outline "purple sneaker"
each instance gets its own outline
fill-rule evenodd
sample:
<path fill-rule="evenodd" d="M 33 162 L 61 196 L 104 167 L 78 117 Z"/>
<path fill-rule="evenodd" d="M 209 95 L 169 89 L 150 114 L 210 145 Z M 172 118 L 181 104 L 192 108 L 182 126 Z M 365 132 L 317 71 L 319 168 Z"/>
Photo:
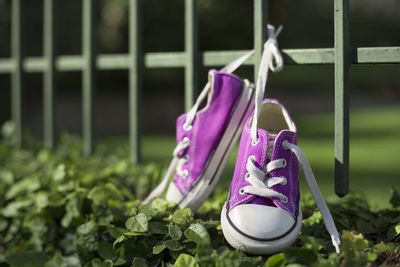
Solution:
<path fill-rule="evenodd" d="M 253 119 L 257 121 L 253 113 L 248 119 L 242 133 L 236 165 L 228 199 L 224 206 L 221 215 L 222 230 L 227 241 L 234 247 L 250 254 L 265 255 L 277 252 L 293 243 L 296 239 L 301 229 L 302 221 L 302 214 L 300 206 L 300 197 L 298 185 L 298 160 L 302 164 L 305 178 L 312 194 L 321 213 L 333 243 L 338 253 L 340 243 L 339 236 L 328 208 L 319 190 L 309 164 L 304 154 L 297 145 L 297 129 L 286 108 L 275 99 L 267 99 L 262 102 L 258 119 L 256 137 L 252 136 Z"/>
<path fill-rule="evenodd" d="M 254 87 L 246 80 L 242 81 L 237 76 L 225 72 L 232 72 L 254 52 L 250 52 L 231 63 L 221 71 L 213 70 L 209 72 L 209 81 L 198 98 L 195 104 L 189 112 L 178 117 L 177 122 L 177 145 L 173 153 L 174 158 L 162 182 L 147 198 L 143 203 L 148 203 L 156 197 L 160 196 L 169 183 L 167 194 L 166 199 L 177 203 L 180 208 L 190 207 L 194 212 L 200 206 L 213 190 L 220 176 L 228 158 L 239 136 L 245 120 L 254 107 Z M 198 110 L 201 103 L 207 96 L 207 103 L 204 108 Z M 173 181 L 169 182 L 169 178 L 174 175 Z"/>
<path fill-rule="evenodd" d="M 272 99 L 263 100 L 264 92 L 268 74 L 268 70 L 277 71 L 281 70 L 283 66 L 283 60 L 277 45 L 277 37 L 282 27 L 275 32 L 275 28 L 268 24 L 269 38 L 265 44 L 259 70 L 255 95 L 255 111 L 247 120 L 242 133 L 236 165 L 229 195 L 221 214 L 222 231 L 227 241 L 234 247 L 250 254 L 263 255 L 274 253 L 293 243 L 301 230 L 302 220 L 298 182 L 298 160 L 302 164 L 305 178 L 312 194 L 325 222 L 327 228 L 337 252 L 339 252 L 340 239 L 331 215 L 317 185 L 310 166 L 304 154 L 297 145 L 297 132 L 296 127 L 286 108 L 276 100 Z"/>
<path fill-rule="evenodd" d="M 301 229 L 302 217 L 299 200 L 298 179 L 298 162 L 296 157 L 282 145 L 287 142 L 296 144 L 296 128 L 286 109 L 277 100 L 265 100 L 262 104 L 258 122 L 257 139 L 253 140 L 251 136 L 251 128 L 250 124 L 254 116 L 254 112 L 248 119 L 242 133 L 236 165 L 228 199 L 221 214 L 221 220 L 223 232 L 228 242 L 234 247 L 252 254 L 271 254 L 291 244 L 297 237 Z"/>

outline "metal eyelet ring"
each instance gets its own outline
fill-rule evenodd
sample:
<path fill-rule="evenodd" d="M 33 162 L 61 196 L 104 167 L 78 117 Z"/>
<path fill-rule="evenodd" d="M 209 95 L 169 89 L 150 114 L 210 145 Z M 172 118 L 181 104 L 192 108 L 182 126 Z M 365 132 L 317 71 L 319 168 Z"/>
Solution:
<path fill-rule="evenodd" d="M 183 169 L 183 174 L 182 178 L 186 179 L 188 177 L 188 173 L 189 174 L 187 169 L 185 169 L 184 171 Z"/>
<path fill-rule="evenodd" d="M 183 125 L 183 129 L 186 131 L 190 131 L 192 129 L 192 125 L 190 125 L 186 124 L 186 121 Z"/>
<path fill-rule="evenodd" d="M 287 163 L 286 159 L 282 159 L 282 162 L 283 168 L 287 166 Z"/>
<path fill-rule="evenodd" d="M 257 139 L 254 143 L 254 140 L 252 140 L 252 146 L 256 146 L 259 142 L 260 139 L 258 137 Z"/>
<path fill-rule="evenodd" d="M 285 195 L 284 198 L 281 199 L 281 202 L 285 204 L 288 203 L 288 199 Z"/>
<path fill-rule="evenodd" d="M 284 140 L 282 144 L 282 145 L 285 150 L 289 148 L 286 146 L 290 143 L 286 140 Z"/>
<path fill-rule="evenodd" d="M 256 163 L 256 157 L 253 155 L 252 155 L 248 157 L 248 161 L 249 160 L 254 163 L 255 161 Z"/>
<path fill-rule="evenodd" d="M 285 176 L 283 176 L 279 177 L 283 180 L 281 183 L 281 185 L 286 185 L 287 184 L 287 180 Z"/>
<path fill-rule="evenodd" d="M 247 174 L 246 172 L 245 179 L 247 182 L 250 176 L 250 173 L 248 172 Z"/>
<path fill-rule="evenodd" d="M 241 188 L 240 187 L 239 194 L 244 195 L 245 194 L 244 189 L 245 188 Z"/>

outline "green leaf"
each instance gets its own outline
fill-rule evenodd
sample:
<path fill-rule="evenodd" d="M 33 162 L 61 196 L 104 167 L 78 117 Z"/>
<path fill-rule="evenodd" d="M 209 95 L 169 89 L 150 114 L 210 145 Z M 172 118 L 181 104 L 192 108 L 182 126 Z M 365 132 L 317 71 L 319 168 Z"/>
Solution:
<path fill-rule="evenodd" d="M 195 224 L 191 224 L 184 232 L 184 235 L 190 240 L 196 243 L 201 243 L 210 244 L 211 242 L 210 237 L 207 231 L 204 226 L 198 223 L 193 223 Z"/>
<path fill-rule="evenodd" d="M 345 230 L 344 229 L 341 237 L 342 241 L 342 248 L 347 251 L 351 249 L 360 250 L 358 251 L 364 250 L 364 249 L 369 247 L 369 243 L 368 240 L 366 240 L 362 234 L 358 234 L 350 231 Z"/>
<path fill-rule="evenodd" d="M 45 267 L 67 267 L 67 264 L 64 259 L 61 255 L 60 253 L 56 253 L 52 258 L 52 259 L 46 262 L 44 266 Z"/>
<path fill-rule="evenodd" d="M 166 234 L 168 233 L 168 229 L 166 224 L 165 222 L 151 221 L 150 223 L 149 221 L 149 225 L 148 229 L 149 233 L 156 234 Z"/>
<path fill-rule="evenodd" d="M 15 217 L 19 215 L 20 210 L 31 206 L 32 204 L 32 200 L 30 199 L 18 199 L 14 201 L 9 203 L 2 211 L 2 215 L 5 217 Z"/>
<path fill-rule="evenodd" d="M 393 241 L 396 237 L 400 235 L 400 223 L 393 225 L 392 225 L 389 229 L 387 233 L 387 237 L 389 241 Z"/>
<path fill-rule="evenodd" d="M 163 242 L 165 243 L 164 244 L 169 250 L 176 251 L 182 250 L 184 247 L 179 241 L 175 240 L 167 240 Z"/>
<path fill-rule="evenodd" d="M 24 267 L 36 267 L 42 266 L 48 261 L 48 257 L 46 253 L 42 252 L 23 252 L 21 253 L 17 253 L 6 256 L 6 262 L 11 265 L 13 266 Z"/>
<path fill-rule="evenodd" d="M 172 218 L 175 223 L 180 224 L 184 224 L 188 221 L 192 214 L 192 212 L 190 208 L 186 208 L 184 209 L 179 209 L 174 212 Z"/>
<path fill-rule="evenodd" d="M 120 236 L 115 240 L 113 244 L 113 248 L 115 249 L 115 246 L 123 242 L 127 239 L 126 236 L 122 235 Z"/>
<path fill-rule="evenodd" d="M 160 244 L 153 247 L 153 254 L 158 254 L 162 252 L 166 247 L 166 245 L 164 244 Z"/>
<path fill-rule="evenodd" d="M 179 227 L 173 224 L 172 224 L 168 226 L 168 232 L 170 237 L 174 240 L 180 240 L 180 239 L 182 236 L 182 232 Z"/>
<path fill-rule="evenodd" d="M 132 236 L 146 236 L 149 234 L 142 232 L 128 231 L 129 232 L 124 232 L 123 235 L 125 236 L 129 236 L 127 237 Z"/>
<path fill-rule="evenodd" d="M 77 228 L 77 232 L 82 235 L 86 235 L 96 230 L 97 230 L 97 224 L 93 221 L 88 221 L 88 222 L 81 225 Z"/>
<path fill-rule="evenodd" d="M 44 191 L 42 191 L 35 194 L 35 204 L 37 208 L 42 209 L 48 206 L 48 193 Z"/>
<path fill-rule="evenodd" d="M 373 252 L 367 252 L 367 258 L 368 262 L 373 262 L 377 259 L 378 255 L 377 253 Z"/>
<path fill-rule="evenodd" d="M 139 213 L 139 214 L 133 217 L 129 218 L 126 222 L 126 226 L 129 230 L 137 232 L 146 232 L 148 229 L 148 220 L 145 214 L 141 213 Z"/>
<path fill-rule="evenodd" d="M 158 212 L 158 211 L 154 209 L 149 205 L 146 204 L 139 207 L 139 212 L 143 213 L 144 214 L 145 214 L 149 221 L 150 220 L 151 220 L 153 216 L 155 216 Z"/>
<path fill-rule="evenodd" d="M 376 244 L 373 248 L 374 250 L 378 252 L 387 251 L 393 251 L 399 248 L 399 246 L 397 244 L 393 243 L 386 243 L 380 242 L 382 243 Z"/>
<path fill-rule="evenodd" d="M 99 254 L 101 258 L 106 259 L 115 260 L 117 257 L 118 256 L 114 253 L 113 246 L 111 243 L 106 242 L 102 241 L 103 242 L 99 242 L 99 246 L 98 253 Z"/>
<path fill-rule="evenodd" d="M 317 256 L 312 250 L 304 248 L 295 248 L 289 247 L 282 250 L 288 263 L 295 263 L 302 264 L 308 266 L 310 266 L 316 262 L 317 262 L 318 258 Z"/>
<path fill-rule="evenodd" d="M 59 164 L 55 170 L 53 174 L 53 177 L 54 181 L 62 181 L 64 178 L 66 174 L 65 167 L 65 165 L 63 164 Z"/>
<path fill-rule="evenodd" d="M 199 265 L 196 261 L 195 258 L 187 254 L 183 253 L 179 255 L 179 256 L 176 260 L 174 267 L 199 267 Z"/>
<path fill-rule="evenodd" d="M 159 198 L 157 198 L 152 201 L 151 206 L 153 209 L 161 211 L 165 211 L 166 210 L 174 207 L 175 205 L 175 204 L 166 200 Z"/>
<path fill-rule="evenodd" d="M 5 199 L 9 200 L 21 195 L 26 195 L 26 193 L 33 192 L 39 189 L 40 187 L 40 182 L 38 177 L 34 176 L 35 177 L 28 177 L 12 185 L 9 189 L 5 195 Z"/>
<path fill-rule="evenodd" d="M 284 267 L 287 262 L 287 261 L 284 254 L 283 253 L 280 253 L 273 255 L 269 257 L 267 261 L 265 262 L 264 266 L 267 267 Z"/>
<path fill-rule="evenodd" d="M 135 257 L 133 260 L 131 267 L 147 267 L 148 265 L 145 259 L 140 257 Z"/>
<path fill-rule="evenodd" d="M 311 249 L 316 253 L 323 249 L 326 249 L 328 242 L 322 239 L 316 238 L 312 236 L 301 235 L 300 237 L 299 235 L 299 239 L 304 242 L 304 247 L 308 249 Z"/>

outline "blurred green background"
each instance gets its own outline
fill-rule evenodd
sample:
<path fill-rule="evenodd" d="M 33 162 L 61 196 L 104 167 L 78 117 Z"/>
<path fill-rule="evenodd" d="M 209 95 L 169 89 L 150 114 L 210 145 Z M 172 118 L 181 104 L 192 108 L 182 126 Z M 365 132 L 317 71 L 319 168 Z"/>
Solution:
<path fill-rule="evenodd" d="M 351 100 L 350 183 L 351 189 L 361 191 L 374 207 L 383 207 L 388 204 L 390 187 L 400 187 L 400 66 L 396 65 L 351 66 Z M 333 184 L 333 138 L 334 74 L 332 65 L 316 66 L 286 66 L 283 72 L 271 75 L 266 89 L 268 96 L 280 99 L 291 111 L 299 130 L 299 143 L 308 157 L 324 194 L 334 199 Z M 168 164 L 174 145 L 175 118 L 184 111 L 183 94 L 183 69 L 145 69 L 144 74 L 144 86 L 142 102 L 143 142 L 142 147 L 145 161 L 161 161 Z M 306 1 L 283 0 L 270 2 L 270 22 L 276 25 L 281 24 L 285 27 L 279 38 L 280 48 L 304 48 L 333 47 L 333 2 L 328 0 L 312 0 Z M 217 50 L 251 49 L 253 45 L 253 1 L 233 0 L 198 0 L 200 50 Z M 128 71 L 99 71 L 95 113 L 95 131 L 99 142 L 126 149 L 128 129 Z M 350 38 L 352 47 L 385 46 L 400 46 L 400 2 L 396 0 L 350 0 Z M 184 0 L 144 0 L 143 5 L 143 48 L 145 52 L 180 51 L 184 50 Z M 101 0 L 98 5 L 97 37 L 99 53 L 126 53 L 128 49 L 128 0 Z M 57 74 L 56 127 L 74 134 L 81 134 L 81 74 L 77 72 L 65 72 Z M 55 2 L 56 55 L 81 54 L 81 0 Z M 23 57 L 42 56 L 43 15 L 42 0 L 24 1 L 23 20 L 24 36 Z M 25 74 L 24 111 L 24 126 L 35 136 L 42 137 L 42 74 Z M 0 0 L 0 58 L 10 57 L 10 0 Z M 0 124 L 10 119 L 10 75 L 0 75 Z M 216 192 L 227 192 L 235 161 L 233 152 Z M 252 68 L 244 67 L 236 73 L 242 77 L 252 80 L 253 74 Z M 206 82 L 208 69 L 203 68 L 199 87 Z M 303 182 L 301 190 L 306 190 Z"/>

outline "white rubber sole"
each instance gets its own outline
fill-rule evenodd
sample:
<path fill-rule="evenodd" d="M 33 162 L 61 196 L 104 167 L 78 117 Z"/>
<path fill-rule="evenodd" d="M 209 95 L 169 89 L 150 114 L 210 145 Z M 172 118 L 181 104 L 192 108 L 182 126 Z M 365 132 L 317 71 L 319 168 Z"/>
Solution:
<path fill-rule="evenodd" d="M 227 217 L 226 203 L 225 201 L 224 207 L 221 213 L 221 224 L 223 233 L 225 238 L 231 246 L 246 253 L 256 255 L 270 255 L 280 251 L 284 248 L 290 246 L 296 239 L 300 232 L 302 225 L 302 214 L 299 202 L 299 213 L 297 219 L 296 226 L 288 233 L 280 238 L 268 241 L 264 241 L 258 240 L 245 236 L 232 226 Z"/>
<path fill-rule="evenodd" d="M 212 192 L 219 179 L 231 152 L 241 134 L 244 123 L 254 108 L 254 103 L 253 99 L 254 87 L 245 79 L 242 93 L 239 101 L 233 113 L 222 137 L 214 152 L 207 163 L 203 172 L 191 190 L 184 197 L 173 183 L 170 183 L 165 199 L 176 202 L 179 208 L 190 208 L 194 211 L 196 211 Z"/>

